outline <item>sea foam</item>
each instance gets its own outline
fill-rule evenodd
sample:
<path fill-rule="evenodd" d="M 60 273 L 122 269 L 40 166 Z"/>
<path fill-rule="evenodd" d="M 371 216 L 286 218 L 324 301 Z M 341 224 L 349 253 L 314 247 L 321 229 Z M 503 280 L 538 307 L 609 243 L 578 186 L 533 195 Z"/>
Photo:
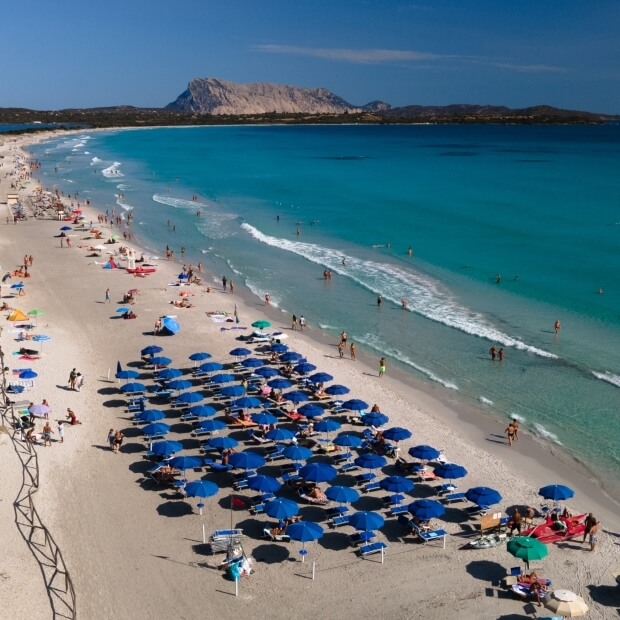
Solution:
<path fill-rule="evenodd" d="M 611 373 L 607 371 L 603 373 L 594 371 L 592 371 L 592 374 L 599 379 L 611 384 L 617 387 L 620 387 L 620 376 Z"/>

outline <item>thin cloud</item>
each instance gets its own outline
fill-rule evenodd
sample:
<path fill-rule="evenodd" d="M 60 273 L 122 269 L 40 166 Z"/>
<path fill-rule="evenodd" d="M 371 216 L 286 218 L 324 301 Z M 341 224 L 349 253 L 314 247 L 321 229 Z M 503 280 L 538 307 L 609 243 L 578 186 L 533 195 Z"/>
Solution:
<path fill-rule="evenodd" d="M 493 63 L 487 63 L 492 66 L 513 71 L 524 73 L 563 73 L 567 71 L 565 68 L 542 64 L 520 65 L 508 63 L 501 63 L 495 62 Z"/>

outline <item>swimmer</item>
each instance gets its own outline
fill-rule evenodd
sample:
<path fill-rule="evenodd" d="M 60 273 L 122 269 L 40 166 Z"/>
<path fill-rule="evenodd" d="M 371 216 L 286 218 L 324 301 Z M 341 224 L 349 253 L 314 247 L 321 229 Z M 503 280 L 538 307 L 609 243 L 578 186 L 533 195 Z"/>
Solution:
<path fill-rule="evenodd" d="M 403 297 L 401 300 L 401 305 L 403 309 L 406 309 L 408 304 L 408 303 L 407 299 Z"/>
<path fill-rule="evenodd" d="M 554 324 L 554 328 L 555 334 L 558 334 L 561 328 L 561 325 L 559 320 L 556 320 Z"/>
<path fill-rule="evenodd" d="M 346 266 L 346 257 L 343 257 L 342 261 L 342 265 L 345 266 Z"/>

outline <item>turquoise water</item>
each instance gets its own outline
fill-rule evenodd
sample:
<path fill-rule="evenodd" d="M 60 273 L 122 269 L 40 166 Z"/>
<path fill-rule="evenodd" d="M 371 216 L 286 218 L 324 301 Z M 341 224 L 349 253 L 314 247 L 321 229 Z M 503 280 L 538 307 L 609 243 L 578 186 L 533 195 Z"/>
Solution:
<path fill-rule="evenodd" d="M 160 256 L 168 243 L 179 254 L 181 243 L 188 249 L 184 258 L 244 284 L 261 299 L 266 292 L 283 312 L 304 314 L 308 322 L 336 334 L 345 328 L 351 338 L 377 358 L 383 355 L 429 385 L 504 416 L 517 415 L 532 432 L 564 446 L 608 479 L 620 480 L 620 282 L 620 125 L 577 127 L 424 126 L 250 127 L 169 128 L 87 134 L 65 138 L 37 147 L 35 154 L 42 162 L 43 183 L 86 198 L 103 209 L 134 212 L 133 229 L 141 243 Z M 503 346 L 507 358 L 501 363 L 489 361 L 490 345 Z M 327 283 L 321 275 L 326 268 L 335 274 Z M 552 328 L 556 318 L 563 324 L 558 336 Z"/>

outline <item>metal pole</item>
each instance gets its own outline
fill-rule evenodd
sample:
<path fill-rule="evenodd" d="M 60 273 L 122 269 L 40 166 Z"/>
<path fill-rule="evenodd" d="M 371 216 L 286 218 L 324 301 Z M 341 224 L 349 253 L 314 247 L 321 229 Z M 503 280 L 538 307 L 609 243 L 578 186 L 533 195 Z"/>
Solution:
<path fill-rule="evenodd" d="M 238 587 L 239 579 L 235 579 L 235 596 L 238 597 Z"/>
<path fill-rule="evenodd" d="M 206 539 L 205 526 L 203 522 L 202 527 L 202 532 L 203 544 L 206 544 Z"/>
<path fill-rule="evenodd" d="M 381 548 L 381 562 L 383 566 L 384 563 L 384 548 Z"/>
<path fill-rule="evenodd" d="M 315 575 L 316 563 L 317 562 L 313 561 L 312 568 L 312 577 L 313 581 L 315 579 Z"/>

